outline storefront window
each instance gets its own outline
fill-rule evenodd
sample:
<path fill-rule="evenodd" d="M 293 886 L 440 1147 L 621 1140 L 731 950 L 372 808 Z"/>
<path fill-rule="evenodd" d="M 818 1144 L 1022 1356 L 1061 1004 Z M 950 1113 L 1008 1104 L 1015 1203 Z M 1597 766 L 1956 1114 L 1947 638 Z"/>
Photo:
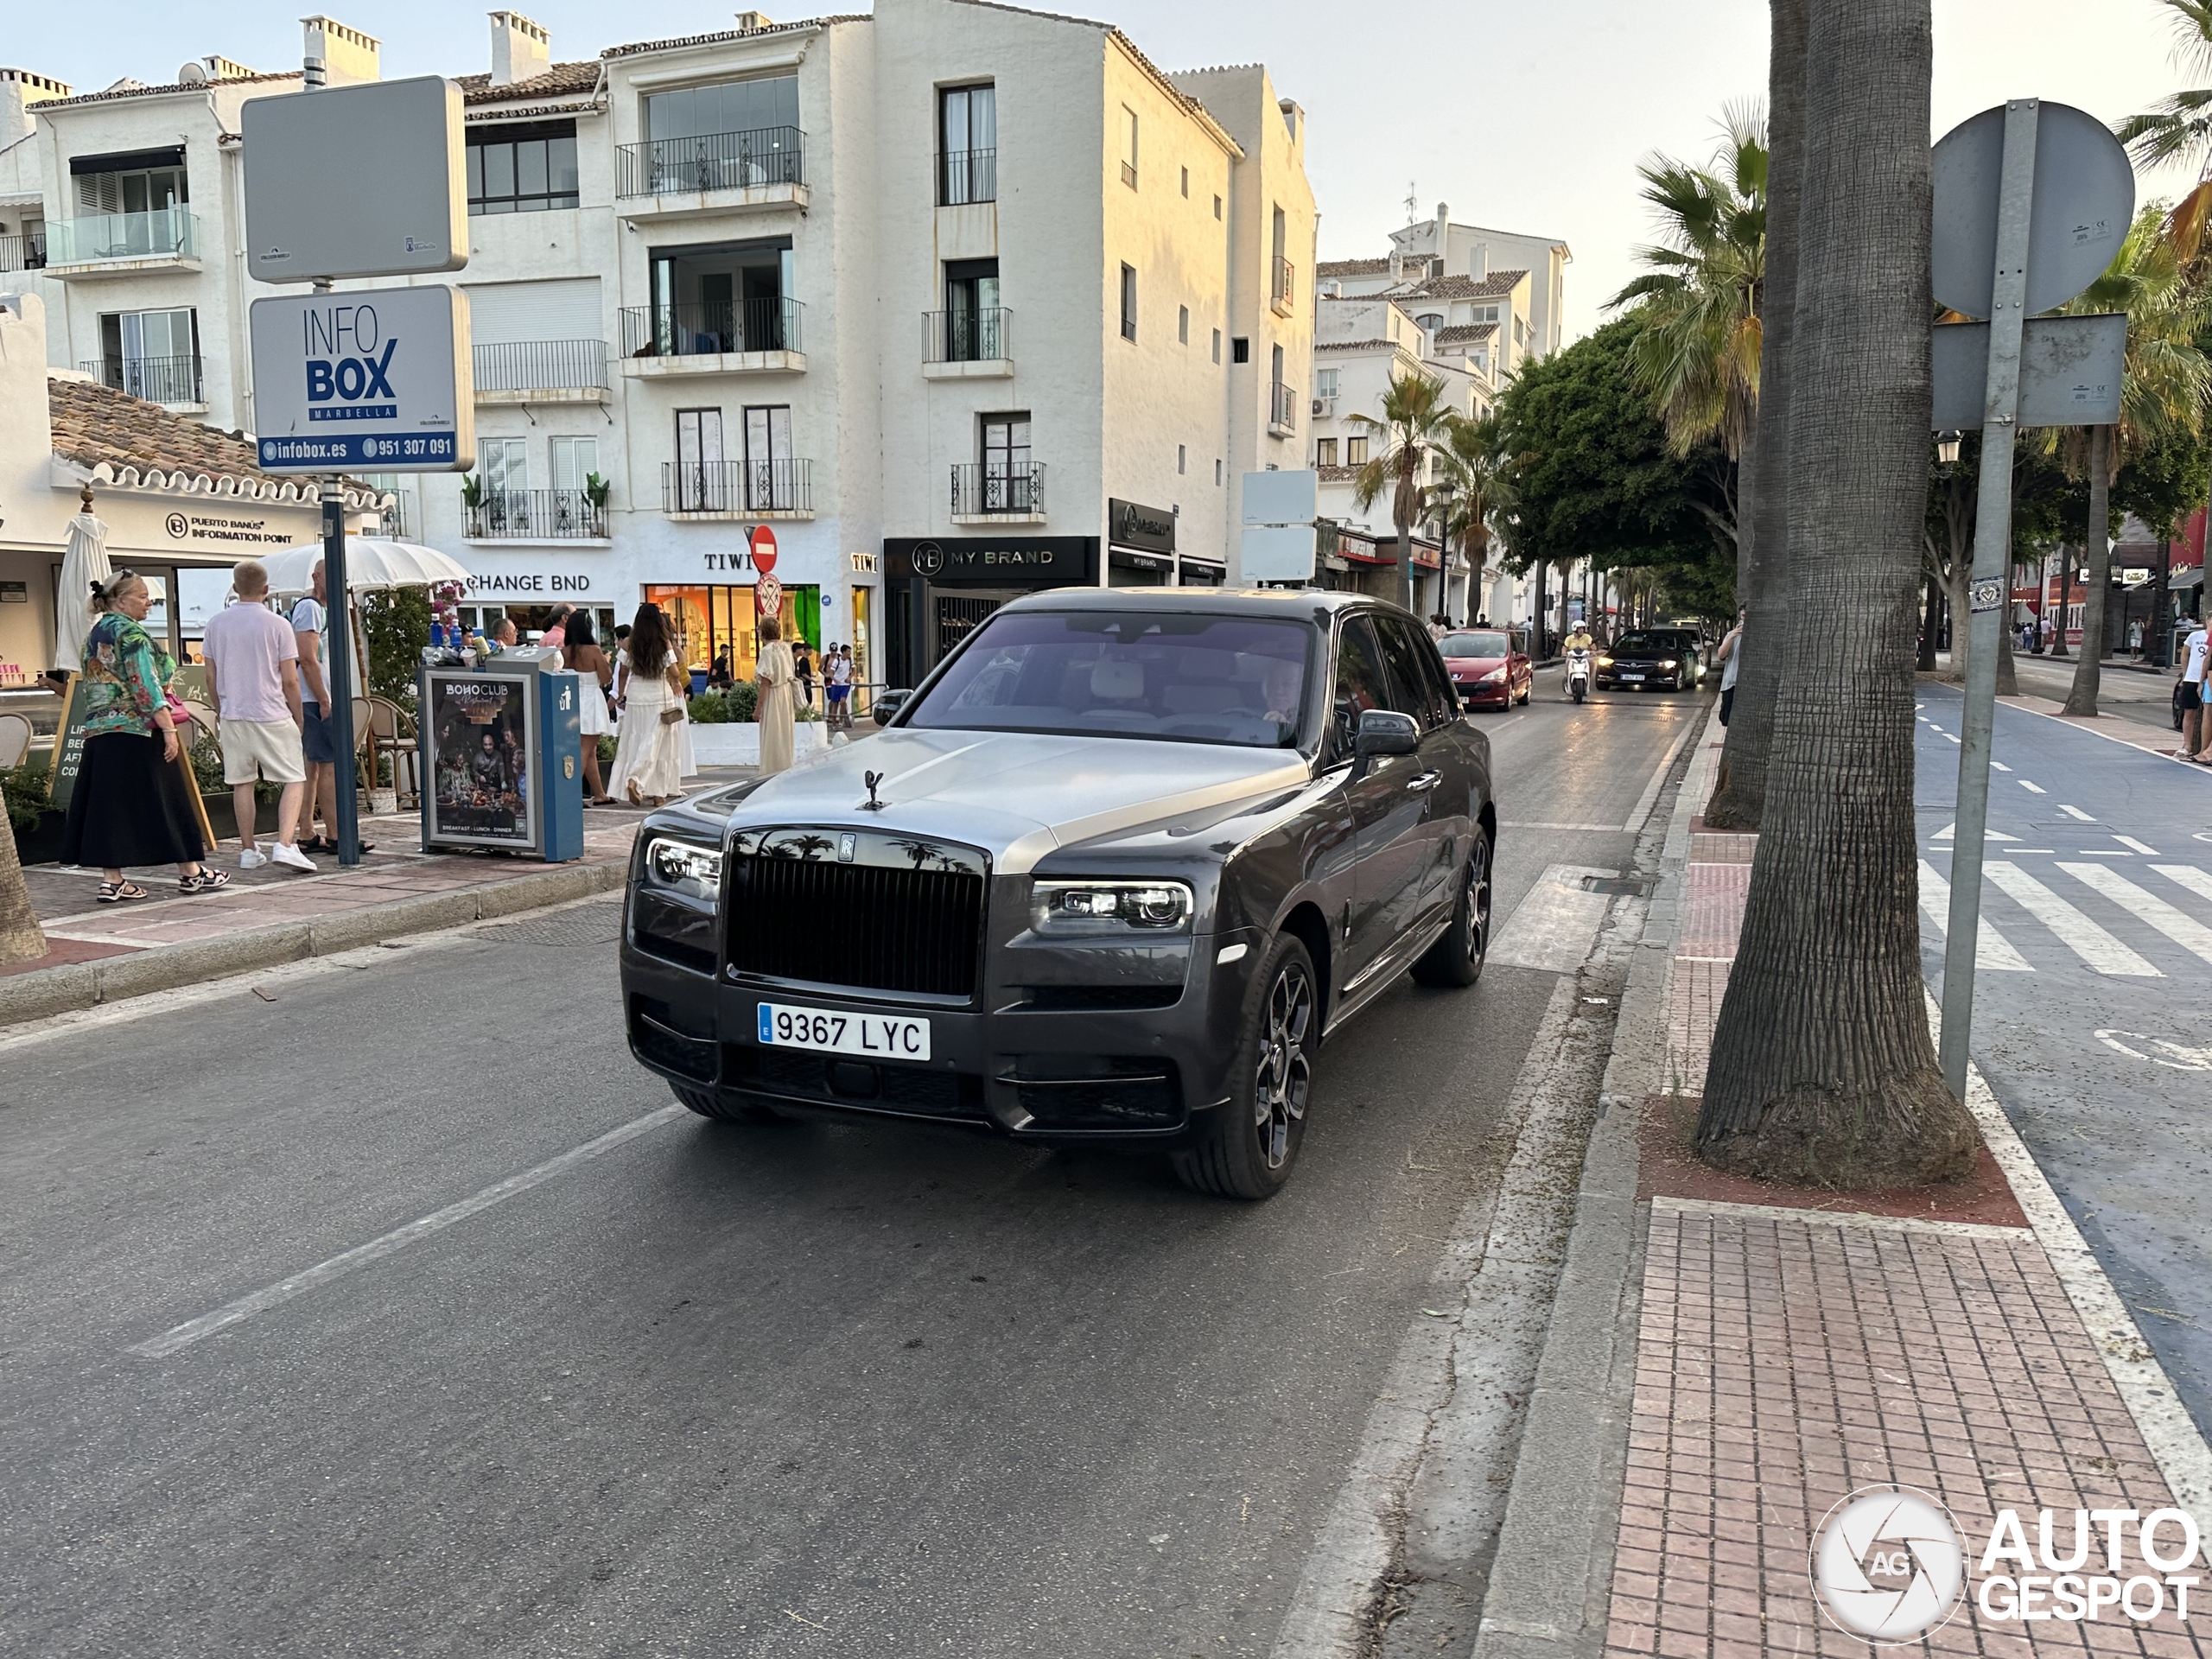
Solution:
<path fill-rule="evenodd" d="M 757 666 L 759 652 L 756 596 L 753 587 L 729 585 L 646 586 L 643 596 L 666 612 L 677 635 L 684 666 L 718 678 L 725 672 L 731 681 L 751 681 Z M 783 590 L 780 623 L 785 640 L 804 637 L 818 652 L 821 645 L 819 591 L 816 587 L 785 586 Z"/>
<path fill-rule="evenodd" d="M 850 590 L 850 639 L 845 642 L 851 647 L 853 667 L 853 713 L 856 715 L 864 715 L 871 705 L 867 686 L 872 679 L 873 589 L 856 586 Z"/>

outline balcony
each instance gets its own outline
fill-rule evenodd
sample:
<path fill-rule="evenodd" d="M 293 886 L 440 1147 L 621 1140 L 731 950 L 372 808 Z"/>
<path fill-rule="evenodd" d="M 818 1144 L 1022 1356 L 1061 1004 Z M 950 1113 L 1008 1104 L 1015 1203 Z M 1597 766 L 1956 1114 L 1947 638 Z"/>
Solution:
<path fill-rule="evenodd" d="M 743 131 L 651 141 L 620 146 L 617 150 L 617 211 L 632 219 L 786 207 L 805 209 L 811 195 L 804 181 L 804 133 L 797 127 L 772 127 Z"/>
<path fill-rule="evenodd" d="M 938 206 L 962 206 L 996 201 L 995 175 L 995 149 L 941 153 L 938 158 Z"/>
<path fill-rule="evenodd" d="M 1271 384 L 1271 398 L 1268 427 L 1269 435 L 1274 436 L 1294 436 L 1296 432 L 1295 418 L 1299 396 L 1296 390 L 1279 381 Z"/>
<path fill-rule="evenodd" d="M 759 461 L 664 462 L 662 469 L 662 511 L 675 518 L 809 519 L 813 518 L 810 460 L 789 458 Z"/>
<path fill-rule="evenodd" d="M 100 384 L 133 397 L 178 409 L 206 408 L 201 359 L 198 355 L 128 359 L 113 357 L 80 362 L 77 366 Z"/>
<path fill-rule="evenodd" d="M 606 512 L 582 489 L 486 491 L 474 505 L 465 502 L 465 537 L 471 541 L 510 542 L 603 542 L 608 539 Z"/>
<path fill-rule="evenodd" d="M 1290 315 L 1294 308 L 1295 267 L 1291 262 L 1280 255 L 1273 258 L 1270 302 L 1275 315 L 1286 317 Z"/>
<path fill-rule="evenodd" d="M 1045 467 L 1042 463 L 997 461 L 953 464 L 950 470 L 950 509 L 954 523 L 963 524 L 1002 524 L 1009 523 L 1039 523 L 1045 521 Z"/>
<path fill-rule="evenodd" d="M 182 207 L 149 212 L 100 214 L 48 223 L 46 274 L 58 277 L 109 277 L 149 270 L 200 269 L 199 218 Z"/>
<path fill-rule="evenodd" d="M 924 377 L 931 380 L 1005 378 L 1014 373 L 1011 353 L 1011 310 L 1004 307 L 972 310 L 953 309 L 925 313 Z"/>
<path fill-rule="evenodd" d="M 804 372 L 807 365 L 802 346 L 803 304 L 791 299 L 771 298 L 726 302 L 633 307 L 622 309 L 623 352 L 620 367 L 625 376 L 649 378 L 671 375 Z"/>
<path fill-rule="evenodd" d="M 472 348 L 475 401 L 480 404 L 510 404 L 575 403 L 604 404 L 608 397 L 606 344 L 597 339 L 477 344 Z"/>
<path fill-rule="evenodd" d="M 46 234 L 41 231 L 0 236 L 0 271 L 43 270 L 48 263 Z"/>

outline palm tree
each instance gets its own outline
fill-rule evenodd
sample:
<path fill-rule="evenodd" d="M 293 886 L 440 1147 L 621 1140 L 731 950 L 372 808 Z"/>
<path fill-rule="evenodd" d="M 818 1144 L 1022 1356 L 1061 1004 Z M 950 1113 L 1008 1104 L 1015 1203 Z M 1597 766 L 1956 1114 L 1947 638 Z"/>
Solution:
<path fill-rule="evenodd" d="M 2069 474 L 2087 478 L 2089 485 L 2082 638 L 2064 714 L 2095 716 L 2104 652 L 2105 610 L 2110 580 L 2109 488 L 2128 456 L 2167 435 L 2200 434 L 2212 395 L 2212 365 L 2196 342 L 2209 309 L 2202 283 L 2192 280 L 2162 207 L 2152 204 L 2139 213 L 2106 274 L 2061 309 L 2077 315 L 2124 311 L 2128 321 L 2119 424 L 2046 434 L 2063 444 Z"/>
<path fill-rule="evenodd" d="M 1510 486 L 1497 416 L 1493 413 L 1478 420 L 1455 416 L 1446 427 L 1445 445 L 1440 458 L 1440 478 L 1436 488 L 1441 499 L 1443 540 L 1447 550 L 1457 549 L 1470 571 L 1465 620 L 1472 622 L 1480 610 L 1478 601 L 1486 573 L 1493 513 L 1510 506 Z"/>
<path fill-rule="evenodd" d="M 38 959 L 48 954 L 48 945 L 31 904 L 11 830 L 8 825 L 4 798 L 0 798 L 0 963 Z"/>
<path fill-rule="evenodd" d="M 1382 399 L 1382 418 L 1356 413 L 1348 417 L 1371 435 L 1375 452 L 1353 478 L 1356 505 L 1365 511 L 1388 489 L 1393 493 L 1393 516 L 1397 535 L 1397 601 L 1405 609 L 1413 610 L 1411 529 L 1421 516 L 1426 494 L 1425 476 L 1444 452 L 1449 423 L 1455 413 L 1445 400 L 1443 382 L 1419 372 L 1395 374 Z"/>
<path fill-rule="evenodd" d="M 2165 234 L 2183 265 L 2195 264 L 2204 251 L 2204 231 L 2212 219 L 2212 86 L 2182 90 L 2160 101 L 2153 109 L 2120 120 L 2113 129 L 2141 170 L 2172 164 L 2184 165 L 2196 172 L 2199 181 L 2165 216 Z M 2184 72 L 2196 78 L 2212 78 L 2212 0 L 2161 0 L 2171 12 L 2175 37 L 2174 60 Z"/>
<path fill-rule="evenodd" d="M 1788 696 L 1775 696 L 1761 826 L 1742 931 L 1718 1024 L 1695 1137 L 1706 1160 L 1747 1174 L 1834 1186 L 1879 1186 L 1943 1180 L 1965 1170 L 1980 1142 L 1972 1118 L 1943 1084 L 1925 1015 L 1916 896 L 1912 628 L 1921 576 L 1931 391 L 1923 318 L 1929 315 L 1931 0 L 1872 0 L 1794 7 L 1804 25 L 1802 54 L 1783 37 L 1793 0 L 1777 0 L 1775 63 L 1805 65 L 1793 341 L 1789 354 L 1789 588 L 1765 651 L 1777 652 Z"/>

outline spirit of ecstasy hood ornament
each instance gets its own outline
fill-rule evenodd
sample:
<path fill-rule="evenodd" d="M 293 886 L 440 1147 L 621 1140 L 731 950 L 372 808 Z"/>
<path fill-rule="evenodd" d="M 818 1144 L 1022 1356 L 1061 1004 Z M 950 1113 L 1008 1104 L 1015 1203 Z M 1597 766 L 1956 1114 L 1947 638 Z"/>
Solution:
<path fill-rule="evenodd" d="M 864 782 L 868 791 L 869 798 L 868 801 L 861 804 L 859 810 L 880 811 L 887 804 L 877 799 L 877 788 L 887 774 L 873 771 L 868 771 L 863 773 Z"/>

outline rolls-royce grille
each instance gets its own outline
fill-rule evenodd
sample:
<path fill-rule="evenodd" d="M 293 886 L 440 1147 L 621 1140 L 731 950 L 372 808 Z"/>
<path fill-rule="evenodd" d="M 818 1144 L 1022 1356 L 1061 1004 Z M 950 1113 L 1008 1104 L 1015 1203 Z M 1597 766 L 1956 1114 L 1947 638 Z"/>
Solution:
<path fill-rule="evenodd" d="M 979 873 L 752 855 L 734 858 L 731 882 L 728 961 L 739 973 L 889 992 L 973 997 L 986 883 Z"/>

